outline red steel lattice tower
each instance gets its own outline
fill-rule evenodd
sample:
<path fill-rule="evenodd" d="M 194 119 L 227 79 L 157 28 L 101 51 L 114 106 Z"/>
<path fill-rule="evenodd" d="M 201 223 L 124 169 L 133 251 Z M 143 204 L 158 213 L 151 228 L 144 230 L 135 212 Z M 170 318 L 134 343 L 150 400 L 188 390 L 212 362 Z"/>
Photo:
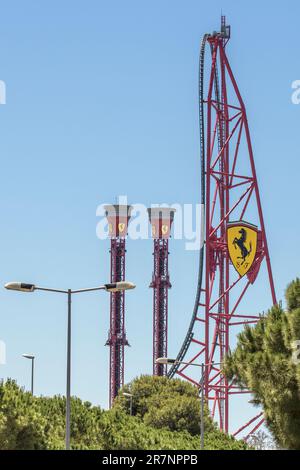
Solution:
<path fill-rule="evenodd" d="M 169 377 L 173 377 L 176 373 L 203 389 L 213 417 L 217 419 L 222 430 L 229 432 L 229 406 L 232 396 L 250 392 L 240 389 L 233 381 L 229 382 L 222 373 L 220 364 L 229 351 L 232 338 L 232 329 L 248 324 L 255 324 L 259 318 L 258 314 L 250 310 L 248 306 L 251 302 L 251 288 L 255 283 L 264 263 L 268 280 L 265 286 L 265 291 L 269 290 L 272 301 L 276 304 L 276 298 L 263 215 L 250 134 L 245 106 L 227 56 L 226 47 L 230 38 L 230 27 L 226 25 L 225 17 L 222 17 L 221 31 L 205 35 L 201 45 L 199 69 L 199 111 L 200 125 L 202 236 L 199 267 L 198 285 L 193 313 L 189 328 L 176 362 L 169 371 Z M 255 431 L 263 422 L 263 414 L 260 413 L 239 429 L 234 435 L 247 430 L 248 435 Z M 201 363 L 205 365 L 205 375 L 201 382 L 193 373 L 192 363 Z M 205 76 L 205 67 L 208 63 L 208 74 Z M 205 59 L 206 45 L 209 53 Z M 250 424 L 254 428 L 248 433 Z"/>
<path fill-rule="evenodd" d="M 129 346 L 126 336 L 125 325 L 125 291 L 115 292 L 110 294 L 110 328 L 108 338 L 106 345 L 110 347 L 109 386 L 109 403 L 111 407 L 116 396 L 119 390 L 124 384 L 124 350 L 125 346 Z M 110 279 L 111 283 L 119 282 L 125 280 L 125 265 L 126 243 L 127 230 L 131 212 L 131 205 L 113 205 L 105 206 L 109 229 L 109 235 L 111 239 L 110 257 L 111 259 L 111 275 Z"/>
<path fill-rule="evenodd" d="M 167 369 L 165 364 L 156 364 L 156 359 L 163 357 L 167 357 L 168 335 L 168 291 L 171 287 L 168 268 L 168 246 L 171 228 L 173 222 L 175 210 L 167 208 L 152 208 L 148 210 L 149 218 L 152 229 L 152 236 L 154 240 L 154 267 L 152 279 L 150 286 L 153 290 L 153 375 L 164 376 L 167 374 Z"/>

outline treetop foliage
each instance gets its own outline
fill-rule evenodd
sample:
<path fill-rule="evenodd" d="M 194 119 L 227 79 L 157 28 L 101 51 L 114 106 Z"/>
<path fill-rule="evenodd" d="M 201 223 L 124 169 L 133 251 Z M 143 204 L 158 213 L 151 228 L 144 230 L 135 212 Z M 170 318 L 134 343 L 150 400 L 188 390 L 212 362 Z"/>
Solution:
<path fill-rule="evenodd" d="M 196 391 L 184 382 L 148 377 L 143 377 L 134 381 L 128 387 L 137 393 L 140 384 L 140 399 L 136 402 L 135 416 L 128 416 L 128 406 L 121 406 L 125 400 L 118 397 L 113 410 L 105 411 L 75 397 L 71 398 L 71 449 L 112 450 L 128 450 L 132 449 L 151 450 L 195 450 L 200 448 L 200 438 L 194 427 L 196 422 L 199 430 L 198 415 L 196 411 L 195 402 L 198 410 L 199 404 Z M 20 388 L 13 380 L 0 383 L 0 450 L 13 449 L 53 450 L 64 449 L 65 445 L 65 398 L 60 396 L 48 397 L 34 397 L 29 393 Z M 235 440 L 216 430 L 208 417 L 208 427 L 205 440 L 205 449 L 243 449 L 247 448 L 244 442 Z M 153 413 L 153 393 L 155 389 L 161 398 L 167 399 L 162 416 Z M 173 399 L 173 412 L 180 422 L 176 425 L 171 413 Z M 195 412 L 197 417 L 192 416 Z M 191 418 L 192 424 L 188 423 Z"/>
<path fill-rule="evenodd" d="M 280 304 L 272 307 L 264 317 L 253 327 L 246 326 L 243 332 L 239 335 L 236 349 L 225 360 L 224 370 L 229 380 L 234 379 L 241 386 L 249 389 L 253 392 L 255 404 L 263 406 L 266 422 L 277 443 L 281 448 L 292 449 L 300 449 L 300 353 L 297 361 L 295 355 L 295 348 L 300 339 L 300 279 L 295 279 L 286 290 L 286 309 Z"/>

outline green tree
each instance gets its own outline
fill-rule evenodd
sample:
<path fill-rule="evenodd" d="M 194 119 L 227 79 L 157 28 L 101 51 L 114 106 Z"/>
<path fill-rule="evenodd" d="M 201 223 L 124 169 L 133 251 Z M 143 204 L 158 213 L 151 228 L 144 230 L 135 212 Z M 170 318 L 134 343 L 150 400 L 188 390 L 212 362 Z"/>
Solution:
<path fill-rule="evenodd" d="M 200 405 L 199 394 L 197 388 L 189 383 L 178 379 L 169 379 L 165 377 L 157 377 L 142 375 L 125 386 L 120 392 L 114 403 L 113 410 L 121 410 L 129 413 L 129 403 L 127 398 L 123 396 L 123 392 L 130 393 L 133 395 L 133 404 L 132 409 L 134 417 L 145 425 L 147 430 L 154 429 L 159 431 L 158 435 L 163 436 L 162 442 L 169 446 L 169 441 L 167 436 L 172 436 L 173 443 L 173 447 L 163 447 L 163 449 L 195 449 L 199 450 L 200 442 Z M 212 450 L 222 449 L 231 450 L 244 450 L 248 448 L 244 441 L 238 441 L 218 430 L 215 424 L 209 414 L 208 408 L 205 404 L 205 411 L 204 415 L 205 423 L 205 450 Z M 148 447 L 151 449 L 155 447 Z"/>
<path fill-rule="evenodd" d="M 200 405 L 199 394 L 196 387 L 185 381 L 178 379 L 170 379 L 163 377 L 143 375 L 124 387 L 115 401 L 114 406 L 128 411 L 128 400 L 124 399 L 123 392 L 131 393 L 133 396 L 133 415 L 142 419 L 145 424 L 157 428 L 165 428 L 174 431 L 186 431 L 193 435 L 199 434 L 200 430 Z M 205 405 L 205 430 L 211 431 L 216 427 L 209 415 L 207 407 Z"/>
<path fill-rule="evenodd" d="M 190 430 L 194 430 L 188 419 L 194 419 L 189 401 L 183 407 L 186 413 L 174 410 L 176 416 L 181 418 L 181 423 L 177 426 L 180 430 L 169 429 L 176 427 L 172 424 L 174 420 L 166 410 L 162 425 L 161 419 L 156 416 L 149 419 L 151 406 L 142 399 L 143 403 L 144 415 L 129 416 L 127 410 L 116 404 L 112 410 L 104 411 L 98 407 L 94 407 L 88 402 L 83 402 L 78 398 L 72 396 L 71 403 L 71 449 L 120 450 L 140 449 L 145 450 L 194 450 L 199 449 L 200 440 L 198 434 L 191 435 L 185 428 L 185 424 Z M 20 388 L 13 380 L 0 383 L 0 450 L 12 449 L 21 450 L 53 450 L 64 449 L 65 443 L 65 398 L 60 396 L 48 397 L 34 397 L 29 393 Z M 216 429 L 208 418 L 208 428 L 205 440 L 205 449 L 247 449 L 245 443 L 227 436 Z M 196 391 L 182 381 L 176 381 L 171 386 L 165 378 L 166 391 L 182 394 L 186 391 L 189 399 L 193 398 L 199 407 Z M 146 378 L 147 388 L 151 387 L 151 381 L 155 383 L 162 396 L 164 387 L 156 378 Z M 145 379 L 141 378 L 141 382 L 145 383 Z M 151 402 L 151 393 L 148 397 Z"/>
<path fill-rule="evenodd" d="M 263 407 L 267 425 L 279 446 L 288 449 L 300 449 L 300 363 L 295 360 L 294 349 L 296 342 L 300 340 L 300 280 L 297 279 L 288 286 L 286 293 L 286 310 L 280 304 L 271 308 L 265 316 L 253 327 L 246 326 L 243 332 L 239 335 L 236 349 L 226 358 L 224 370 L 229 380 L 234 379 L 238 384 L 251 390 L 254 395 L 254 402 Z"/>
<path fill-rule="evenodd" d="M 151 450 L 199 450 L 200 444 L 200 438 L 199 434 L 194 436 L 185 431 L 171 431 L 166 428 L 159 429 L 146 425 L 140 418 L 127 416 L 120 408 L 116 406 L 110 411 L 106 413 L 106 420 L 103 427 L 104 441 L 104 449 L 109 450 L 126 450 L 130 449 Z M 245 450 L 248 448 L 245 442 L 236 440 L 232 437 L 228 436 L 216 429 L 206 433 L 205 446 L 205 450 Z"/>
<path fill-rule="evenodd" d="M 20 389 L 14 381 L 8 380 L 4 386 L 3 382 L 0 386 L 0 450 L 13 449 L 28 449 L 37 450 L 46 448 L 51 445 L 51 426 L 48 426 L 47 421 L 42 414 L 39 408 L 37 400 L 29 393 L 26 393 Z"/>

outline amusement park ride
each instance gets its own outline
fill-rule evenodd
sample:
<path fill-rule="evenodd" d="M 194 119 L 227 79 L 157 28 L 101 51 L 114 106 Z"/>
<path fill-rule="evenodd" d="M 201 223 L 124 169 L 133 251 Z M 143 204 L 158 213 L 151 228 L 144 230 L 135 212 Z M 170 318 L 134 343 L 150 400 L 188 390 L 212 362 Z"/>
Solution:
<path fill-rule="evenodd" d="M 258 274 L 263 264 L 267 267 L 268 284 L 273 304 L 276 304 L 276 298 L 250 134 L 245 106 L 226 53 L 226 47 L 230 39 L 231 30 L 222 15 L 220 32 L 204 35 L 200 49 L 199 75 L 200 164 L 201 172 L 201 240 L 197 289 L 193 312 L 186 336 L 176 359 L 168 373 L 165 365 L 155 362 L 160 357 L 167 357 L 168 295 L 170 284 L 168 268 L 168 243 L 175 210 L 165 209 L 148 209 L 154 243 L 154 269 L 151 286 L 153 290 L 153 375 L 166 375 L 170 378 L 178 375 L 204 390 L 212 415 L 219 423 L 220 429 L 228 434 L 229 430 L 230 401 L 237 395 L 250 393 L 236 385 L 234 381 L 228 381 L 222 373 L 220 365 L 229 352 L 234 337 L 233 328 L 257 323 L 259 316 L 250 311 L 251 286 L 256 283 Z M 128 345 L 124 325 L 124 293 L 111 294 L 111 326 L 107 343 L 110 347 L 110 406 L 124 382 L 124 346 Z M 111 282 L 124 281 L 125 267 L 125 239 L 131 211 L 130 206 L 115 206 L 106 207 L 111 237 Z M 245 431 L 248 436 L 257 430 L 264 420 L 262 412 L 235 432 L 234 437 Z M 195 363 L 204 364 L 204 377 L 200 381 L 192 375 Z"/>
<path fill-rule="evenodd" d="M 149 287 L 153 288 L 153 375 L 163 376 L 167 375 L 167 365 L 157 363 L 157 359 L 161 357 L 167 357 L 168 335 L 168 290 L 172 287 L 170 282 L 168 266 L 168 260 L 169 254 L 168 247 L 172 224 L 174 219 L 175 209 L 165 208 L 153 208 L 148 209 L 149 219 L 152 229 L 152 237 L 154 241 L 154 250 L 153 252 L 154 262 L 152 281 Z"/>
<path fill-rule="evenodd" d="M 110 349 L 109 384 L 109 403 L 111 407 L 115 398 L 118 394 L 119 389 L 124 385 L 124 364 L 125 346 L 129 346 L 125 329 L 125 291 L 115 292 L 110 294 L 110 328 L 106 344 Z M 111 261 L 110 265 L 111 269 L 111 283 L 120 282 L 125 281 L 125 269 L 126 239 L 128 227 L 131 214 L 131 206 L 114 204 L 105 206 L 107 221 L 108 219 L 109 234 L 111 241 L 110 255 Z"/>
<path fill-rule="evenodd" d="M 232 397 L 249 392 L 228 381 L 217 364 L 221 363 L 229 351 L 232 339 L 231 328 L 237 326 L 256 323 L 260 317 L 248 311 L 247 302 L 251 297 L 251 286 L 256 282 L 262 263 L 266 263 L 270 293 L 274 304 L 276 299 L 265 228 L 251 141 L 245 106 L 226 53 L 226 47 L 230 39 L 230 28 L 222 15 L 221 31 L 204 35 L 201 46 L 199 68 L 199 105 L 201 173 L 202 239 L 200 251 L 198 285 L 192 318 L 184 341 L 176 360 L 168 374 L 170 378 L 177 374 L 199 387 L 203 386 L 206 398 L 209 403 L 212 415 L 218 421 L 221 430 L 229 432 L 229 408 Z M 234 433 L 236 437 L 243 431 L 249 435 L 257 430 L 264 420 L 262 412 Z M 203 383 L 194 378 L 191 365 L 196 362 L 205 364 L 205 371 Z M 206 59 L 206 48 L 209 54 Z M 185 365 L 179 364 L 185 361 Z"/>

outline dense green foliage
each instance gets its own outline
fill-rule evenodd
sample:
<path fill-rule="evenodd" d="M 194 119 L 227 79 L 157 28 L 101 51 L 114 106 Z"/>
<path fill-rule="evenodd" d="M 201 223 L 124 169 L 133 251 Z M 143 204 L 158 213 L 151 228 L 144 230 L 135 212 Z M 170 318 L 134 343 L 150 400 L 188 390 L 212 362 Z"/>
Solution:
<path fill-rule="evenodd" d="M 124 392 L 132 394 L 133 398 L 132 403 L 132 415 L 149 428 L 161 429 L 163 431 L 172 431 L 172 435 L 183 435 L 183 432 L 188 438 L 187 447 L 175 447 L 179 449 L 199 449 L 200 441 L 200 403 L 198 391 L 196 387 L 185 381 L 178 379 L 169 379 L 165 377 L 157 377 L 142 375 L 125 386 L 120 392 L 114 403 L 114 409 L 129 412 L 130 406 L 129 399 L 123 395 Z M 210 450 L 221 449 L 246 449 L 245 443 L 232 438 L 219 431 L 209 415 L 207 406 L 205 406 L 205 448 Z"/>
<path fill-rule="evenodd" d="M 123 392 L 130 393 L 134 396 L 133 403 L 132 414 L 142 419 L 145 424 L 157 428 L 166 428 L 172 431 L 187 431 L 193 435 L 199 434 L 200 426 L 200 405 L 198 392 L 196 387 L 187 382 L 177 379 L 170 380 L 165 377 L 155 377 L 144 375 L 134 380 L 129 384 L 125 386 L 115 401 L 114 406 L 128 411 L 128 399 L 124 399 Z M 207 407 L 205 407 L 205 430 L 212 431 L 215 427 L 209 415 Z"/>
<path fill-rule="evenodd" d="M 282 448 L 291 449 L 300 449 L 300 364 L 295 361 L 294 349 L 296 342 L 300 340 L 300 280 L 298 279 L 289 285 L 286 291 L 286 310 L 280 305 L 272 307 L 264 317 L 253 327 L 247 326 L 239 336 L 237 346 L 234 352 L 227 358 L 224 369 L 229 379 L 235 378 L 237 383 L 252 390 L 254 397 L 254 402 L 263 406 L 266 422 L 276 441 Z"/>
<path fill-rule="evenodd" d="M 169 381 L 148 377 L 133 381 L 132 386 L 137 387 L 137 383 L 143 383 L 148 391 L 143 394 L 140 387 L 139 399 L 136 403 L 135 416 L 129 417 L 128 412 L 128 407 L 123 409 L 124 399 L 118 398 L 114 408 L 108 412 L 74 397 L 71 404 L 71 443 L 73 449 L 88 449 L 125 450 L 129 449 L 154 450 L 195 450 L 199 448 L 199 437 L 196 433 L 195 425 L 199 428 L 197 393 L 194 389 L 179 381 Z M 52 398 L 40 397 L 32 397 L 30 393 L 24 391 L 13 381 L 9 380 L 5 383 L 0 383 L 0 450 L 11 449 L 63 449 L 65 432 L 65 398 L 58 396 Z M 207 424 L 209 431 L 206 435 L 205 445 L 206 449 L 246 449 L 245 444 L 227 436 L 216 430 L 206 415 Z M 162 417 L 151 412 L 154 400 L 153 393 L 156 387 L 162 400 L 164 387 L 168 390 L 167 394 L 174 393 L 173 412 L 177 418 L 173 419 L 171 411 L 172 407 L 172 399 L 170 395 Z M 150 394 L 151 382 L 153 382 L 152 391 Z M 185 391 L 188 395 L 185 402 Z M 193 418 L 195 411 L 197 418 Z M 188 433 L 189 429 L 193 434 Z"/>

